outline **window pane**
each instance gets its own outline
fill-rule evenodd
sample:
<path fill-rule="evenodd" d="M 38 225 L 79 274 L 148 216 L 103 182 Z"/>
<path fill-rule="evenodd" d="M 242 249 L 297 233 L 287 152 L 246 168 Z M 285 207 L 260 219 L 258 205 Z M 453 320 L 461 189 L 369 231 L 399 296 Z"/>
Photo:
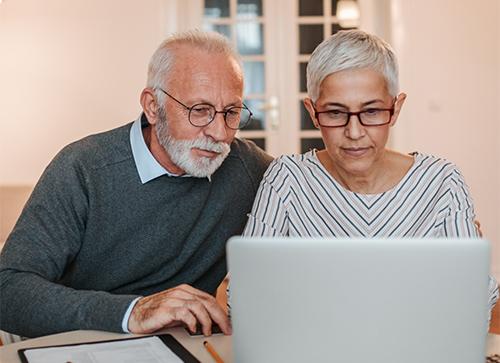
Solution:
<path fill-rule="evenodd" d="M 299 64 L 300 84 L 300 92 L 307 92 L 307 83 L 306 70 L 307 64 L 306 62 L 302 62 Z"/>
<path fill-rule="evenodd" d="M 264 50 L 263 37 L 263 25 L 259 23 L 253 22 L 243 22 L 236 25 L 236 30 L 238 50 L 241 55 L 248 55 L 263 54 Z"/>
<path fill-rule="evenodd" d="M 299 0 L 299 16 L 314 16 L 323 15 L 323 1 L 321 0 Z"/>
<path fill-rule="evenodd" d="M 206 23 L 203 25 L 203 29 L 207 31 L 214 31 L 219 33 L 225 36 L 229 39 L 231 39 L 231 29 L 230 25 L 226 25 L 214 24 Z"/>
<path fill-rule="evenodd" d="M 237 11 L 238 16 L 245 17 L 258 17 L 263 15 L 262 6 L 262 1 L 260 0 L 238 0 Z"/>
<path fill-rule="evenodd" d="M 208 18 L 214 18 L 229 17 L 229 0 L 205 0 L 204 16 Z"/>
<path fill-rule="evenodd" d="M 355 27 L 343 27 L 338 24 L 332 24 L 332 28 L 331 33 L 332 35 L 336 33 L 341 30 L 345 30 L 356 29 Z"/>
<path fill-rule="evenodd" d="M 310 54 L 323 39 L 323 24 L 315 24 L 313 25 L 299 25 L 299 32 L 300 54 Z"/>
<path fill-rule="evenodd" d="M 336 16 L 337 8 L 337 4 L 338 0 L 331 0 L 331 4 L 332 14 L 330 15 Z"/>
<path fill-rule="evenodd" d="M 252 99 L 250 100 L 244 100 L 245 105 L 250 109 L 253 115 L 250 123 L 242 130 L 261 130 L 265 129 L 265 112 L 262 110 L 264 101 L 256 99 Z"/>
<path fill-rule="evenodd" d="M 244 138 L 251 141 L 252 141 L 259 147 L 264 150 L 266 150 L 265 145 L 266 147 L 266 142 L 265 138 Z"/>
<path fill-rule="evenodd" d="M 300 105 L 299 104 L 300 109 L 301 125 L 301 130 L 312 130 L 316 129 L 311 119 L 309 114 L 304 105 L 302 101 L 299 101 Z"/>
<path fill-rule="evenodd" d="M 301 141 L 301 153 L 304 153 L 312 149 L 314 149 L 321 150 L 325 148 L 324 145 L 323 140 L 320 138 L 302 138 Z"/>
<path fill-rule="evenodd" d="M 246 95 L 250 94 L 261 93 L 265 93 L 265 73 L 264 62 L 256 61 L 249 61 L 247 62 L 243 62 L 244 74 L 244 81 L 245 88 L 244 92 Z"/>

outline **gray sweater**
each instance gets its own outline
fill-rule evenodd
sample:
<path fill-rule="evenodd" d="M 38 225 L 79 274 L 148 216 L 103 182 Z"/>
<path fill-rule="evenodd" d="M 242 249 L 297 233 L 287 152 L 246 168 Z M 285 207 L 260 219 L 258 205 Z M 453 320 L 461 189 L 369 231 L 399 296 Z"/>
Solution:
<path fill-rule="evenodd" d="M 252 143 L 236 139 L 231 146 L 231 153 L 209 182 L 207 178 L 189 178 L 162 176 L 142 185 L 132 155 L 129 137 L 131 124 L 113 130 L 85 138 L 66 147 L 57 155 L 44 172 L 27 203 L 0 256 L 0 329 L 19 335 L 31 337 L 78 329 L 106 330 L 120 332 L 122 319 L 127 308 L 136 296 L 151 294 L 185 282 L 213 294 L 226 273 L 225 244 L 228 238 L 242 232 L 261 178 L 272 159 Z"/>

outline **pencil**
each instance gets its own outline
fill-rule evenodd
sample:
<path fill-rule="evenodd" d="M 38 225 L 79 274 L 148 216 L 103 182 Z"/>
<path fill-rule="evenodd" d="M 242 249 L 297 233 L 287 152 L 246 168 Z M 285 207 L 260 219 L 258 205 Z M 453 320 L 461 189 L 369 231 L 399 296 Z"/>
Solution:
<path fill-rule="evenodd" d="M 213 358 L 216 363 L 224 363 L 224 361 L 223 360 L 215 350 L 213 346 L 207 341 L 204 341 L 203 344 L 207 350 Z"/>

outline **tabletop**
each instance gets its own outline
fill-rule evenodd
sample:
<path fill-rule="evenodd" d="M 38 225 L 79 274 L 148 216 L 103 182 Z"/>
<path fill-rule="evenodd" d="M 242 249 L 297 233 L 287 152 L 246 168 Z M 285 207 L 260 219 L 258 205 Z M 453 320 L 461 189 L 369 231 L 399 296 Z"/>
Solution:
<path fill-rule="evenodd" d="M 19 363 L 21 362 L 17 352 L 20 348 L 39 347 L 53 345 L 71 344 L 76 343 L 137 337 L 138 335 L 113 333 L 109 332 L 81 330 L 51 335 L 28 340 L 21 342 L 7 345 L 0 347 L 0 363 Z M 233 356 L 230 336 L 218 335 L 214 335 L 209 337 L 199 336 L 191 336 L 182 328 L 171 328 L 163 331 L 160 333 L 167 333 L 172 335 L 197 358 L 202 362 L 213 363 L 214 361 L 203 345 L 203 341 L 207 340 L 212 344 L 225 363 L 229 363 L 233 362 Z M 493 334 L 489 334 L 487 338 L 487 355 L 500 354 L 500 335 Z"/>
<path fill-rule="evenodd" d="M 80 330 L 41 337 L 7 345 L 0 347 L 0 363 L 19 363 L 21 362 L 17 352 L 20 348 L 39 347 L 53 345 L 58 345 L 118 339 L 137 337 L 140 335 L 123 334 L 99 331 Z M 171 328 L 160 332 L 157 334 L 167 333 L 172 335 L 188 350 L 197 358 L 202 362 L 215 362 L 206 349 L 203 344 L 205 340 L 209 341 L 224 361 L 226 363 L 233 362 L 231 342 L 231 337 L 219 334 L 208 337 L 200 336 L 191 336 L 186 332 L 184 328 Z"/>

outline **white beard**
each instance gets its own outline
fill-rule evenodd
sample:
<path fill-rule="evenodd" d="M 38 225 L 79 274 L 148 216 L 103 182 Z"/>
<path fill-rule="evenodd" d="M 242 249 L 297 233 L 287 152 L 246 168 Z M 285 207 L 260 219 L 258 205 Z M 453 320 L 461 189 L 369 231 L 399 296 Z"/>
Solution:
<path fill-rule="evenodd" d="M 199 178 L 210 177 L 220 166 L 230 151 L 230 147 L 227 143 L 221 142 L 212 142 L 209 138 L 205 137 L 189 140 L 176 139 L 169 135 L 168 126 L 164 109 L 159 109 L 159 121 L 156 125 L 156 132 L 159 142 L 168 154 L 173 163 L 190 175 Z M 203 157 L 194 157 L 190 151 L 194 148 L 220 153 L 215 158 Z"/>

